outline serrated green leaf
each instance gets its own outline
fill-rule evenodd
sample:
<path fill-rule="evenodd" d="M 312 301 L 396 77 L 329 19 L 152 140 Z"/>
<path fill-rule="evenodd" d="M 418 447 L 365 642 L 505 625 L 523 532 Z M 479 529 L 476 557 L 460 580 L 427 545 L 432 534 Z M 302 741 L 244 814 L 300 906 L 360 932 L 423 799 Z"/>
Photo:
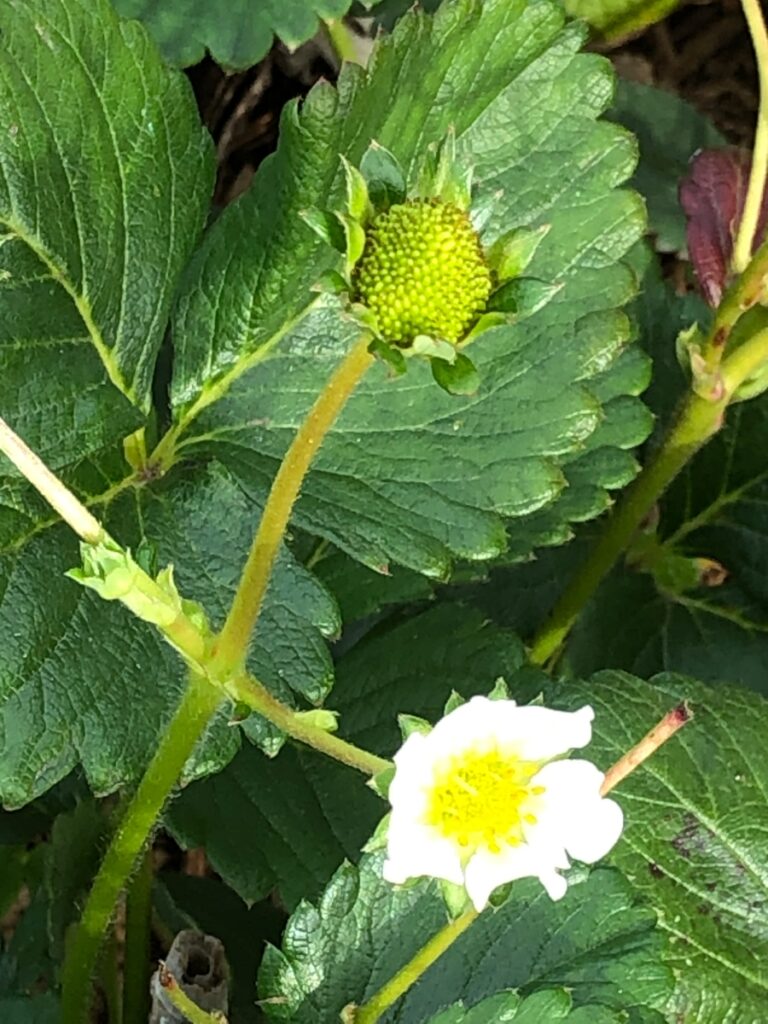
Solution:
<path fill-rule="evenodd" d="M 524 999 L 515 993 L 503 993 L 485 999 L 468 1010 L 461 1002 L 429 1019 L 429 1024 L 505 1024 L 513 1021 L 517 1024 L 556 1024 L 562 1020 L 572 1024 L 580 1020 L 588 1020 L 593 1024 L 617 1024 L 619 1018 L 611 1010 L 591 1005 L 572 1012 L 571 998 L 565 990 L 551 990 L 537 993 Z"/>
<path fill-rule="evenodd" d="M 96 451 L 106 427 L 93 425 L 113 403 L 119 423 L 126 419 L 118 391 L 141 409 L 148 408 L 152 375 L 177 277 L 202 227 L 212 186 L 212 149 L 197 116 L 191 90 L 181 75 L 168 71 L 140 26 L 120 23 L 106 0 L 65 0 L 54 4 L 41 0 L 11 0 L 0 13 L 0 119 L 7 134 L 0 197 L 0 244 L 12 261 L 2 274 L 4 321 L 10 373 L 23 351 L 25 387 L 36 377 L 68 397 L 68 405 L 58 410 L 51 401 L 39 402 L 38 434 L 26 438 L 37 447 L 38 437 L 54 438 L 58 447 L 80 427 L 84 415 Z M 88 430 L 78 432 L 80 458 L 87 454 Z M 69 378 L 73 363 L 83 362 L 71 382 L 56 383 L 54 377 Z M 25 389 L 3 414 L 25 404 Z M 83 384 L 89 387 L 91 408 L 81 395 Z M 107 376 L 118 392 L 106 387 Z"/>
<path fill-rule="evenodd" d="M 284 902 L 292 908 L 303 898 L 315 896 L 344 858 L 355 859 L 386 808 L 356 772 L 304 748 L 285 747 L 273 762 L 245 746 L 223 772 L 187 787 L 166 811 L 167 826 L 185 846 L 205 845 L 209 859 L 224 879 L 247 901 L 257 900 L 278 884 Z M 488 692 L 499 675 L 510 679 L 523 662 L 523 647 L 513 634 L 489 627 L 484 617 L 466 608 L 445 606 L 426 613 L 378 637 L 374 635 L 355 646 L 337 665 L 337 680 L 327 705 L 339 713 L 339 732 L 345 738 L 390 757 L 402 743 L 397 721 L 398 712 L 413 712 L 434 723 L 442 715 L 444 703 L 454 688 L 466 696 Z M 226 823 L 239 822 L 237 830 Z"/>
<path fill-rule="evenodd" d="M 700 149 L 722 147 L 727 142 L 709 120 L 703 116 L 690 104 L 675 94 L 652 86 L 619 79 L 613 104 L 607 116 L 631 130 L 639 142 L 640 158 L 632 183 L 643 195 L 648 205 L 650 231 L 655 235 L 654 244 L 660 252 L 678 252 L 686 248 L 686 219 L 678 198 L 678 186 L 688 172 L 690 159 Z"/>
<path fill-rule="evenodd" d="M 568 986 L 575 1004 L 604 1003 L 609 1006 L 662 1005 L 669 996 L 671 976 L 658 962 L 663 946 L 653 927 L 653 915 L 637 905 L 630 887 L 617 871 L 599 870 L 571 887 L 563 901 L 555 903 L 528 881 L 521 882 L 502 909 L 482 916 L 381 1020 L 387 1024 L 420 1024 L 451 1000 L 462 999 L 468 1006 L 501 989 L 516 988 L 524 995 L 559 985 Z M 364 856 L 359 869 L 345 864 L 334 876 L 317 907 L 302 903 L 289 921 L 279 950 L 268 946 L 259 973 L 259 993 L 269 1020 L 298 1024 L 337 1019 L 338 1012 L 350 1002 L 363 1004 L 447 922 L 447 914 L 436 882 L 397 889 L 381 879 L 382 854 Z M 502 955 L 488 956 L 489 950 L 503 951 Z M 562 1007 L 563 995 L 554 998 Z"/>
<path fill-rule="evenodd" d="M 146 765 L 158 735 L 178 701 L 186 676 L 180 659 L 152 628 L 137 621 L 122 607 L 101 600 L 63 576 L 79 560 L 76 539 L 61 525 L 41 530 L 22 546 L 0 556 L 0 620 L 5 638 L 0 676 L 0 791 L 6 806 L 19 806 L 37 796 L 81 762 L 93 791 L 103 795 L 136 778 Z M 128 489 L 110 504 L 105 525 L 134 551 L 143 543 L 154 547 L 158 565 L 174 564 L 179 587 L 187 598 L 204 600 L 215 627 L 222 623 L 250 540 L 252 508 L 223 469 L 210 466 L 168 477 L 158 488 Z M 286 552 L 282 553 L 268 592 L 260 630 L 252 644 L 249 666 L 281 699 L 319 702 L 331 686 L 333 671 L 324 636 L 334 635 L 339 627 L 337 609 L 327 592 Z M 227 725 L 232 708 L 225 705 L 187 770 L 190 778 L 222 767 L 238 748 L 240 730 Z M 99 638 L 100 657 L 90 657 L 94 636 Z"/>
<path fill-rule="evenodd" d="M 768 707 L 762 698 L 736 688 L 709 688 L 680 676 L 659 676 L 650 685 L 624 673 L 604 672 L 587 684 L 571 682 L 552 687 L 546 697 L 570 708 L 589 702 L 596 712 L 590 756 L 608 766 L 683 698 L 691 701 L 695 719 L 617 788 L 615 796 L 625 811 L 626 829 L 610 860 L 625 872 L 635 891 L 644 895 L 659 914 L 659 925 L 670 937 L 669 962 L 677 971 L 676 993 L 668 1013 L 702 1024 L 759 1024 L 763 1021 L 768 983 L 768 860 L 766 856 L 768 759 L 765 737 L 768 726 Z"/>
<path fill-rule="evenodd" d="M 169 62 L 182 66 L 198 63 L 208 50 L 214 59 L 228 69 L 245 68 L 256 63 L 263 58 L 272 45 L 275 35 L 292 50 L 314 36 L 320 27 L 319 19 L 338 19 L 347 14 L 353 0 L 261 0 L 255 5 L 249 0 L 214 0 L 202 7 L 194 0 L 113 0 L 114 6 L 125 17 L 142 19 Z M 356 0 L 364 7 L 370 7 L 375 0 Z"/>
<path fill-rule="evenodd" d="M 214 224 L 191 269 L 178 307 L 173 401 L 181 435 L 180 454 L 215 455 L 227 464 L 253 498 L 263 497 L 290 438 L 354 333 L 331 303 L 304 315 L 313 300 L 312 285 L 335 258 L 297 217 L 301 209 L 339 207 L 345 193 L 338 155 L 357 165 L 373 139 L 394 152 L 411 180 L 428 144 L 438 143 L 453 125 L 461 160 L 474 164 L 477 203 L 493 197 L 493 218 L 484 231 L 487 245 L 516 227 L 552 226 L 527 269 L 531 276 L 563 286 L 526 322 L 489 331 L 472 348 L 482 387 L 473 398 L 447 398 L 434 388 L 427 367 L 413 365 L 402 381 L 392 381 L 383 367 L 374 366 L 325 441 L 295 509 L 295 522 L 374 567 L 394 561 L 438 577 L 447 575 L 453 557 L 489 558 L 505 547 L 503 517 L 516 517 L 552 503 L 566 484 L 559 465 L 585 444 L 603 415 L 589 383 L 615 360 L 628 339 L 628 328 L 615 310 L 633 295 L 632 274 L 618 261 L 642 230 L 643 217 L 638 197 L 614 190 L 633 170 L 634 146 L 616 127 L 594 121 L 612 97 L 611 72 L 601 59 L 577 53 L 582 35 L 564 24 L 558 7 L 548 2 L 454 0 L 432 19 L 415 13 L 402 20 L 392 37 L 382 40 L 368 72 L 347 67 L 337 93 L 325 84 L 283 115 L 279 152 L 258 172 L 253 189 Z M 583 516 L 605 507 L 605 488 L 598 478 L 596 492 Z M 572 160 L 573 175 L 563 173 L 563 152 Z M 450 88 L 451 104 L 438 100 Z"/>

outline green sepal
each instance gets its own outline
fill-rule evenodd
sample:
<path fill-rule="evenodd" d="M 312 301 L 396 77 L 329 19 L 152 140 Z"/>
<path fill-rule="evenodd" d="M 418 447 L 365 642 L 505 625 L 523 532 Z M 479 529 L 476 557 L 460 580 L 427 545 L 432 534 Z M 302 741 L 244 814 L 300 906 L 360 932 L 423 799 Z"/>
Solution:
<path fill-rule="evenodd" d="M 452 690 L 445 704 L 443 712 L 443 716 L 446 716 L 459 707 L 466 703 L 466 699 L 460 694 L 456 690 Z"/>
<path fill-rule="evenodd" d="M 301 211 L 300 218 L 327 244 L 344 256 L 347 251 L 347 242 L 343 225 L 339 221 L 338 217 L 334 213 L 314 208 Z"/>
<path fill-rule="evenodd" d="M 373 215 L 373 211 L 366 181 L 362 173 L 355 167 L 342 155 L 340 159 L 345 173 L 347 200 L 347 211 L 349 215 L 363 225 L 367 224 Z"/>
<path fill-rule="evenodd" d="M 375 314 L 369 307 L 362 303 L 354 302 L 346 306 L 344 316 L 358 325 L 362 329 L 367 330 L 378 337 L 379 332 L 378 321 Z"/>
<path fill-rule="evenodd" d="M 495 290 L 490 297 L 488 305 L 489 310 L 512 314 L 516 323 L 536 313 L 552 299 L 564 286 L 560 282 L 547 282 L 532 278 L 521 277 L 508 281 Z"/>
<path fill-rule="evenodd" d="M 471 908 L 472 904 L 465 887 L 449 881 L 442 879 L 438 881 L 442 898 L 451 920 L 455 920 Z"/>
<path fill-rule="evenodd" d="M 139 472 L 145 468 L 147 460 L 146 433 L 146 427 L 144 425 L 123 439 L 123 452 L 125 459 L 128 464 L 134 471 Z"/>
<path fill-rule="evenodd" d="M 470 213 L 470 219 L 475 230 L 479 234 L 481 234 L 492 218 L 496 208 L 504 193 L 504 189 L 500 189 L 492 193 L 488 193 L 474 200 Z"/>
<path fill-rule="evenodd" d="M 407 361 L 405 355 L 399 348 L 380 338 L 374 338 L 369 345 L 369 352 L 384 362 L 396 376 L 401 376 L 407 371 Z"/>
<path fill-rule="evenodd" d="M 474 342 L 484 333 L 489 330 L 509 323 L 511 318 L 508 314 L 496 311 L 492 311 L 484 313 L 480 316 L 466 336 L 462 339 L 461 344 L 462 348 Z"/>
<path fill-rule="evenodd" d="M 334 270 L 328 270 L 322 274 L 320 278 L 312 285 L 310 290 L 321 294 L 338 295 L 345 294 L 349 287 L 348 283 L 342 274 Z"/>
<path fill-rule="evenodd" d="M 335 733 L 338 729 L 338 712 L 322 708 L 310 709 L 312 710 L 294 712 L 294 718 L 315 728 L 317 728 L 329 733 Z"/>
<path fill-rule="evenodd" d="M 430 361 L 433 376 L 438 385 L 451 395 L 474 395 L 480 387 L 480 377 L 470 359 L 462 353 L 457 353 L 454 363 L 450 364 L 441 359 L 433 358 Z"/>
<path fill-rule="evenodd" d="M 493 688 L 488 695 L 488 699 L 495 701 L 504 700 L 509 700 L 509 689 L 505 679 L 500 676 L 495 680 Z"/>
<path fill-rule="evenodd" d="M 382 798 L 387 801 L 390 786 L 394 778 L 396 769 L 394 764 L 383 769 L 367 781 L 366 785 Z"/>
<path fill-rule="evenodd" d="M 361 223 L 345 213 L 337 211 L 335 215 L 342 227 L 346 241 L 345 256 L 345 271 L 347 280 L 351 281 L 355 266 L 361 258 L 365 249 L 366 237 L 365 231 Z"/>
<path fill-rule="evenodd" d="M 417 335 L 407 350 L 407 356 L 421 356 L 441 360 L 450 364 L 455 363 L 457 356 L 456 346 L 445 340 L 425 335 Z"/>
<path fill-rule="evenodd" d="M 427 735 L 431 732 L 433 727 L 431 723 L 420 717 L 408 714 L 400 714 L 398 717 L 398 724 L 403 742 L 405 742 L 411 734 L 416 733 Z"/>
<path fill-rule="evenodd" d="M 389 828 L 391 817 L 391 812 L 389 812 L 378 822 L 373 833 L 361 848 L 361 852 L 366 853 L 373 853 L 385 849 L 387 845 Z"/>
<path fill-rule="evenodd" d="M 367 184 L 368 193 L 371 201 L 377 209 L 386 209 L 391 205 L 402 203 L 406 197 L 406 182 L 404 172 L 396 157 L 387 149 L 375 141 L 372 141 L 362 158 L 360 165 L 360 170 Z"/>
<path fill-rule="evenodd" d="M 546 224 L 534 229 L 524 228 L 514 229 L 496 241 L 487 252 L 488 263 L 495 272 L 498 282 L 504 282 L 522 275 L 527 268 L 541 243 L 550 230 L 551 225 Z"/>
<path fill-rule="evenodd" d="M 418 175 L 415 195 L 423 199 L 436 199 L 453 204 L 467 212 L 471 208 L 472 166 L 462 165 L 457 161 L 457 154 L 455 130 L 451 127 L 438 146 L 432 145 L 428 148 Z"/>

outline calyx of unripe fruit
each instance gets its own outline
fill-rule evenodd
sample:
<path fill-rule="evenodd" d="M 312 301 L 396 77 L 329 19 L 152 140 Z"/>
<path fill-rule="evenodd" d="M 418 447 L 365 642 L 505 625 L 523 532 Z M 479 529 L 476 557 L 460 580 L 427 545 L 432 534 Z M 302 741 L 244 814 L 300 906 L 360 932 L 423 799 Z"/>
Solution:
<path fill-rule="evenodd" d="M 458 343 L 485 309 L 492 289 L 492 276 L 477 235 L 466 212 L 453 204 L 435 199 L 417 199 L 394 205 L 376 217 L 368 228 L 363 256 L 357 267 L 355 283 L 358 298 L 374 313 L 382 338 L 406 347 L 418 336 L 423 335 Z"/>

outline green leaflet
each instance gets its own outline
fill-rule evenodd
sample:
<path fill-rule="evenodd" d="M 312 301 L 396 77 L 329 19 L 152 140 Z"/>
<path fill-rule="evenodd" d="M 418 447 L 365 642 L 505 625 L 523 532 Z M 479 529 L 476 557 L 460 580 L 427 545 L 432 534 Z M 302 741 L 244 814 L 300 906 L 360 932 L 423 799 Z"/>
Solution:
<path fill-rule="evenodd" d="M 676 969 L 677 987 L 669 1012 L 701 1024 L 759 1024 L 763 1021 L 768 987 L 768 863 L 765 838 L 768 831 L 768 753 L 765 743 L 768 715 L 764 699 L 735 688 L 709 688 L 683 677 L 659 676 L 649 685 L 626 674 L 603 672 L 587 684 L 566 683 L 547 692 L 547 698 L 573 708 L 589 701 L 595 709 L 595 740 L 588 750 L 600 764 L 609 764 L 682 698 L 692 701 L 695 719 L 615 792 L 628 820 L 623 839 L 610 858 L 659 913 L 659 925 L 670 937 L 668 962 Z"/>
<path fill-rule="evenodd" d="M 85 385 L 103 420 L 121 400 L 105 383 L 104 376 L 135 405 L 146 412 L 156 355 L 162 338 L 177 277 L 203 225 L 212 185 L 211 147 L 199 122 L 190 89 L 182 76 L 166 70 L 143 30 L 134 24 L 119 23 L 106 0 L 8 0 L 0 14 L 0 121 L 4 125 L 3 174 L 0 178 L 0 246 L 6 251 L 0 281 L 4 293 L 1 341 L 8 344 L 11 373 L 19 350 L 24 350 L 24 381 L 17 399 L 2 407 L 10 420 L 16 407 L 24 409 L 33 381 L 43 394 L 50 378 L 68 377 L 73 360 L 83 364 L 68 387 L 53 380 L 53 394 L 69 394 L 69 406 L 40 402 L 38 432 L 27 433 L 31 444 L 46 436 L 60 445 L 92 411 L 79 393 Z M 82 459 L 89 451 L 85 429 L 77 454 Z M 65 310 L 71 303 L 79 316 Z"/>
<path fill-rule="evenodd" d="M 632 274 L 618 262 L 643 228 L 637 197 L 615 190 L 634 167 L 634 148 L 625 133 L 595 119 L 611 99 L 610 71 L 600 59 L 576 53 L 582 39 L 552 3 L 456 0 L 433 17 L 411 14 L 378 47 L 367 72 L 349 67 L 341 77 L 338 93 L 322 85 L 284 115 L 279 151 L 260 171 L 250 193 L 223 214 L 209 233 L 189 272 L 174 326 L 177 357 L 173 391 L 182 454 L 214 455 L 225 462 L 254 499 L 263 495 L 292 434 L 352 336 L 330 299 L 319 300 L 311 288 L 336 257 L 315 238 L 300 216 L 303 210 L 337 205 L 343 189 L 339 153 L 358 164 L 372 138 L 393 151 L 412 177 L 426 149 L 454 125 L 462 158 L 475 165 L 476 202 L 491 204 L 492 216 L 484 237 L 489 244 L 514 228 L 551 226 L 525 274 L 559 286 L 537 312 L 515 326 L 496 328 L 471 348 L 482 384 L 476 397 L 447 397 L 436 389 L 426 368 L 412 367 L 404 379 L 394 382 L 380 365 L 370 372 L 327 439 L 296 507 L 295 522 L 376 569 L 395 561 L 437 577 L 448 575 L 453 557 L 490 558 L 506 544 L 503 517 L 519 517 L 551 504 L 567 484 L 562 464 L 584 450 L 603 415 L 597 377 L 608 370 L 629 338 L 626 321 L 616 310 L 633 295 Z M 590 463 L 578 508 L 554 513 L 562 535 L 570 510 L 586 518 L 605 507 L 605 488 L 627 480 L 636 467 L 619 451 L 620 468 Z M 621 390 L 625 406 L 619 448 L 630 447 L 646 436 L 649 424 L 638 403 Z M 563 152 L 572 160 L 572 174 L 563 175 Z"/>
<path fill-rule="evenodd" d="M 601 1003 L 611 1007 L 662 1006 L 669 994 L 672 974 L 659 963 L 663 944 L 654 928 L 653 914 L 638 905 L 629 886 L 618 872 L 599 869 L 575 884 L 561 902 L 554 903 L 533 883 L 522 881 L 502 908 L 477 921 L 382 1019 L 387 1024 L 420 1024 L 442 1007 L 460 997 L 468 1006 L 500 990 L 515 988 L 526 994 L 564 984 L 569 989 L 575 1005 Z M 268 946 L 259 974 L 259 993 L 269 1020 L 298 1024 L 336 1021 L 340 1011 L 348 1002 L 364 1003 L 448 921 L 436 884 L 428 883 L 398 890 L 381 879 L 382 854 L 364 856 L 359 868 L 344 864 L 330 882 L 317 907 L 304 903 L 295 911 L 284 933 L 281 951 Z"/>
<path fill-rule="evenodd" d="M 202 5 L 195 0 L 112 0 L 120 15 L 142 20 L 168 60 L 176 65 L 187 66 L 201 61 L 207 49 L 216 61 L 227 68 L 245 68 L 259 61 L 272 45 L 274 34 L 292 50 L 314 36 L 319 27 L 318 19 L 339 19 L 348 12 L 353 0 L 261 0 L 256 4 L 248 0 L 213 0 Z M 364 7 L 370 7 L 375 0 L 360 0 Z"/>
<path fill-rule="evenodd" d="M 569 14 L 585 20 L 602 34 L 610 38 L 625 36 L 631 32 L 639 30 L 662 19 L 678 6 L 679 0 L 612 0 L 565 0 L 565 7 Z"/>

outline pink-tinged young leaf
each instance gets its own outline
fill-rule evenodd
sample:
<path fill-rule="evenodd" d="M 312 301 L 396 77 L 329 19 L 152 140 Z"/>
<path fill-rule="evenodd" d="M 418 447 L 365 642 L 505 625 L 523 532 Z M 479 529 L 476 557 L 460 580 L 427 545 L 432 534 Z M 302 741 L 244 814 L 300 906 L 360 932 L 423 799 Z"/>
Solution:
<path fill-rule="evenodd" d="M 703 296 L 711 306 L 717 307 L 728 282 L 734 241 L 742 214 L 748 186 L 752 155 L 747 150 L 732 148 L 700 151 L 692 161 L 689 175 L 680 183 L 680 201 L 688 219 L 687 230 L 688 250 L 697 275 Z M 768 218 L 768 204 L 765 193 L 753 243 L 753 250 L 763 239 Z"/>

